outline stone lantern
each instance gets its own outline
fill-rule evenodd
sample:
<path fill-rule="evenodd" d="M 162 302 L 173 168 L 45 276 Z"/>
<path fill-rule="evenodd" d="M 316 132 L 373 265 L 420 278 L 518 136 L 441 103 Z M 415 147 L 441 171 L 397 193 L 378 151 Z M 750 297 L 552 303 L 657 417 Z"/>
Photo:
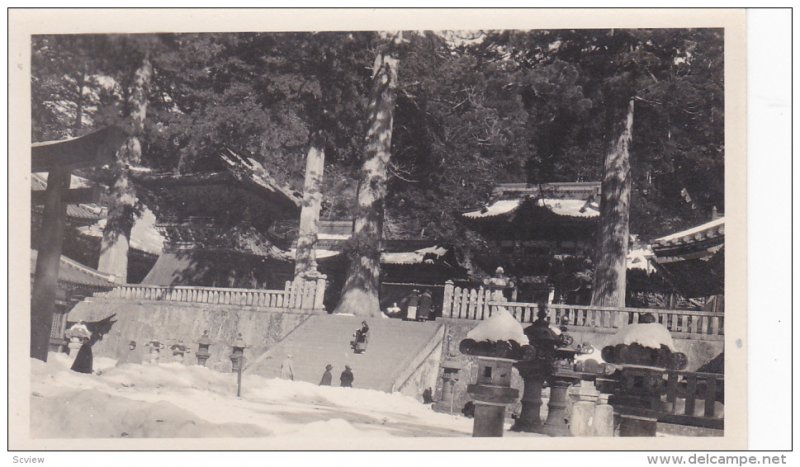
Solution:
<path fill-rule="evenodd" d="M 211 341 L 207 330 L 205 330 L 202 335 L 198 341 L 198 349 L 196 355 L 198 365 L 202 366 L 206 366 L 206 363 L 210 356 L 210 349 Z"/>
<path fill-rule="evenodd" d="M 609 402 L 620 415 L 619 436 L 656 436 L 657 415 L 662 409 L 661 395 L 665 387 L 664 374 L 666 370 L 682 370 L 689 364 L 685 354 L 673 351 L 672 339 L 668 329 L 645 314 L 637 324 L 631 324 L 623 328 L 613 339 L 613 344 L 603 348 L 602 355 L 604 360 L 622 368 L 617 373 L 617 381 L 616 388 Z"/>
<path fill-rule="evenodd" d="M 232 353 L 230 357 L 232 362 L 232 372 L 237 373 L 237 397 L 240 397 L 241 391 L 242 373 L 245 361 L 244 352 L 245 348 L 247 347 L 242 337 L 242 333 L 238 333 L 237 338 L 232 345 Z"/>
<path fill-rule="evenodd" d="M 158 365 L 160 358 L 160 351 L 165 347 L 163 343 L 161 343 L 156 337 L 146 344 L 146 347 L 149 347 L 150 351 L 149 360 L 150 364 Z"/>
<path fill-rule="evenodd" d="M 468 385 L 467 391 L 474 400 L 475 406 L 473 432 L 473 437 L 501 437 L 503 433 L 506 405 L 516 402 L 520 391 L 511 387 L 511 380 L 513 364 L 522 354 L 522 345 L 527 345 L 527 340 L 519 324 L 506 309 L 500 308 L 492 317 L 482 322 L 467 334 L 467 338 L 461 341 L 459 349 L 464 354 L 476 356 L 477 370 L 476 383 Z"/>
<path fill-rule="evenodd" d="M 546 305 L 541 303 L 537 315 L 537 320 L 523 331 L 531 345 L 523 347 L 523 354 L 516 365 L 524 382 L 521 411 L 512 429 L 516 431 L 536 432 L 556 436 L 570 436 L 569 426 L 567 422 L 569 418 L 567 393 L 571 385 L 579 379 L 579 374 L 572 371 L 571 363 L 580 349 L 572 348 L 573 338 L 566 334 L 566 327 L 555 328 L 547 319 Z M 548 405 L 548 415 L 546 421 L 542 422 L 540 413 L 542 402 L 542 388 L 545 382 L 549 382 L 550 394 Z"/>
<path fill-rule="evenodd" d="M 245 358 L 244 357 L 244 351 L 247 346 L 243 339 L 242 334 L 238 333 L 236 340 L 232 343 L 232 352 L 230 357 L 232 364 L 232 372 L 240 372 L 243 366 Z"/>
<path fill-rule="evenodd" d="M 458 378 L 461 367 L 457 361 L 453 360 L 446 360 L 441 364 L 442 370 L 442 390 L 440 400 L 436 402 L 433 406 L 435 410 L 443 412 L 453 413 L 455 392 L 454 391 L 455 384 L 458 382 L 459 378 Z"/>

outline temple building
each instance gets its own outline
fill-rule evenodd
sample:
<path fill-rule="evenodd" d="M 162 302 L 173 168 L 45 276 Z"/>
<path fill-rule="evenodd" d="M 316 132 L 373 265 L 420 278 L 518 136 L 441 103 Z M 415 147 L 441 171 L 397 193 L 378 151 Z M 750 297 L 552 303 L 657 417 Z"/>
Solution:
<path fill-rule="evenodd" d="M 157 216 L 156 227 L 165 239 L 163 252 L 141 283 L 152 285 L 186 285 L 216 287 L 269 289 L 283 289 L 284 282 L 292 279 L 291 257 L 287 254 L 292 238 L 274 228 L 277 220 L 296 220 L 300 214 L 301 194 L 280 186 L 257 161 L 227 151 L 220 155 L 214 166 L 203 172 L 190 173 L 158 172 L 147 170 L 135 170 L 131 175 L 141 200 L 155 211 Z"/>
<path fill-rule="evenodd" d="M 652 247 L 658 269 L 669 283 L 683 296 L 689 298 L 709 311 L 722 311 L 724 307 L 724 255 L 725 221 L 723 216 L 706 223 L 653 240 Z"/>
<path fill-rule="evenodd" d="M 532 185 L 515 183 L 501 184 L 494 190 L 492 203 L 480 209 L 462 213 L 461 218 L 467 227 L 479 233 L 493 247 L 493 251 L 478 255 L 474 260 L 483 271 L 493 271 L 498 267 L 503 267 L 506 274 L 515 279 L 514 299 L 525 302 L 553 300 L 576 304 L 585 302 L 589 296 L 591 261 L 599 216 L 599 204 L 600 182 L 563 182 Z"/>

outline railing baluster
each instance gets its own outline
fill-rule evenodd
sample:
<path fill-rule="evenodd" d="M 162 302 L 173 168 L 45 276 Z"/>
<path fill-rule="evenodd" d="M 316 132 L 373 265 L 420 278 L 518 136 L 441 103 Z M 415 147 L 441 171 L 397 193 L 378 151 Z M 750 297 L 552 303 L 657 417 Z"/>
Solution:
<path fill-rule="evenodd" d="M 686 376 L 687 382 L 686 392 L 685 399 L 685 410 L 683 414 L 693 416 L 694 414 L 697 384 L 697 374 L 689 374 Z"/>
<path fill-rule="evenodd" d="M 667 388 L 667 402 L 672 404 L 670 409 L 671 413 L 676 414 L 677 412 L 677 403 L 676 405 L 678 386 L 678 374 L 670 372 L 668 373 Z"/>
<path fill-rule="evenodd" d="M 706 378 L 706 387 L 705 402 L 704 415 L 707 417 L 715 417 L 716 385 L 716 377 L 711 376 Z"/>

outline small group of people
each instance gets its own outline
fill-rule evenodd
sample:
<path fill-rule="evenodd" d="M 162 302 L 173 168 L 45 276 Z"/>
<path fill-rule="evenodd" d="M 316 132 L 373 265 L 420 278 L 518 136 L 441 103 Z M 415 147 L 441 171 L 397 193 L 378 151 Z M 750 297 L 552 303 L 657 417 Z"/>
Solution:
<path fill-rule="evenodd" d="M 280 375 L 282 379 L 293 380 L 295 376 L 293 366 L 293 358 L 292 354 L 287 354 L 285 359 L 281 362 Z M 354 376 L 351 368 L 349 365 L 345 365 L 345 369 L 340 376 L 340 387 L 352 387 Z M 329 362 L 326 366 L 319 384 L 321 386 L 331 386 L 333 378 L 332 372 L 333 367 Z"/>
<path fill-rule="evenodd" d="M 340 387 L 352 387 L 354 376 L 351 368 L 349 365 L 345 365 L 345 370 L 341 373 L 340 378 Z M 330 364 L 327 364 L 319 385 L 322 386 L 332 386 L 332 375 L 331 371 L 334 367 Z"/>
<path fill-rule="evenodd" d="M 422 321 L 431 320 L 435 318 L 433 315 L 433 299 L 431 289 L 425 289 L 421 294 L 418 289 L 413 289 L 410 295 L 406 297 L 407 303 L 407 307 L 406 320 L 417 321 Z"/>

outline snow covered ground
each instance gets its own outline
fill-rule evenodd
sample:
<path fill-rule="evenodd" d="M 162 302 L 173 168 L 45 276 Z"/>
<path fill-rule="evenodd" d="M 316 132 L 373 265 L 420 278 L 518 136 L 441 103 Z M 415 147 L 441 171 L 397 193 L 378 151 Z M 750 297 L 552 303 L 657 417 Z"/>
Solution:
<path fill-rule="evenodd" d="M 169 363 L 156 366 L 126 364 L 116 368 L 114 359 L 95 358 L 95 374 L 89 375 L 69 371 L 69 357 L 51 352 L 46 363 L 32 359 L 31 436 L 37 438 L 146 438 L 251 437 L 324 438 L 348 436 L 367 437 L 470 437 L 472 429 L 472 419 L 436 413 L 428 406 L 406 396 L 356 388 L 321 387 L 306 383 L 244 375 L 241 399 L 236 397 L 236 375 L 216 372 L 203 367 Z"/>

